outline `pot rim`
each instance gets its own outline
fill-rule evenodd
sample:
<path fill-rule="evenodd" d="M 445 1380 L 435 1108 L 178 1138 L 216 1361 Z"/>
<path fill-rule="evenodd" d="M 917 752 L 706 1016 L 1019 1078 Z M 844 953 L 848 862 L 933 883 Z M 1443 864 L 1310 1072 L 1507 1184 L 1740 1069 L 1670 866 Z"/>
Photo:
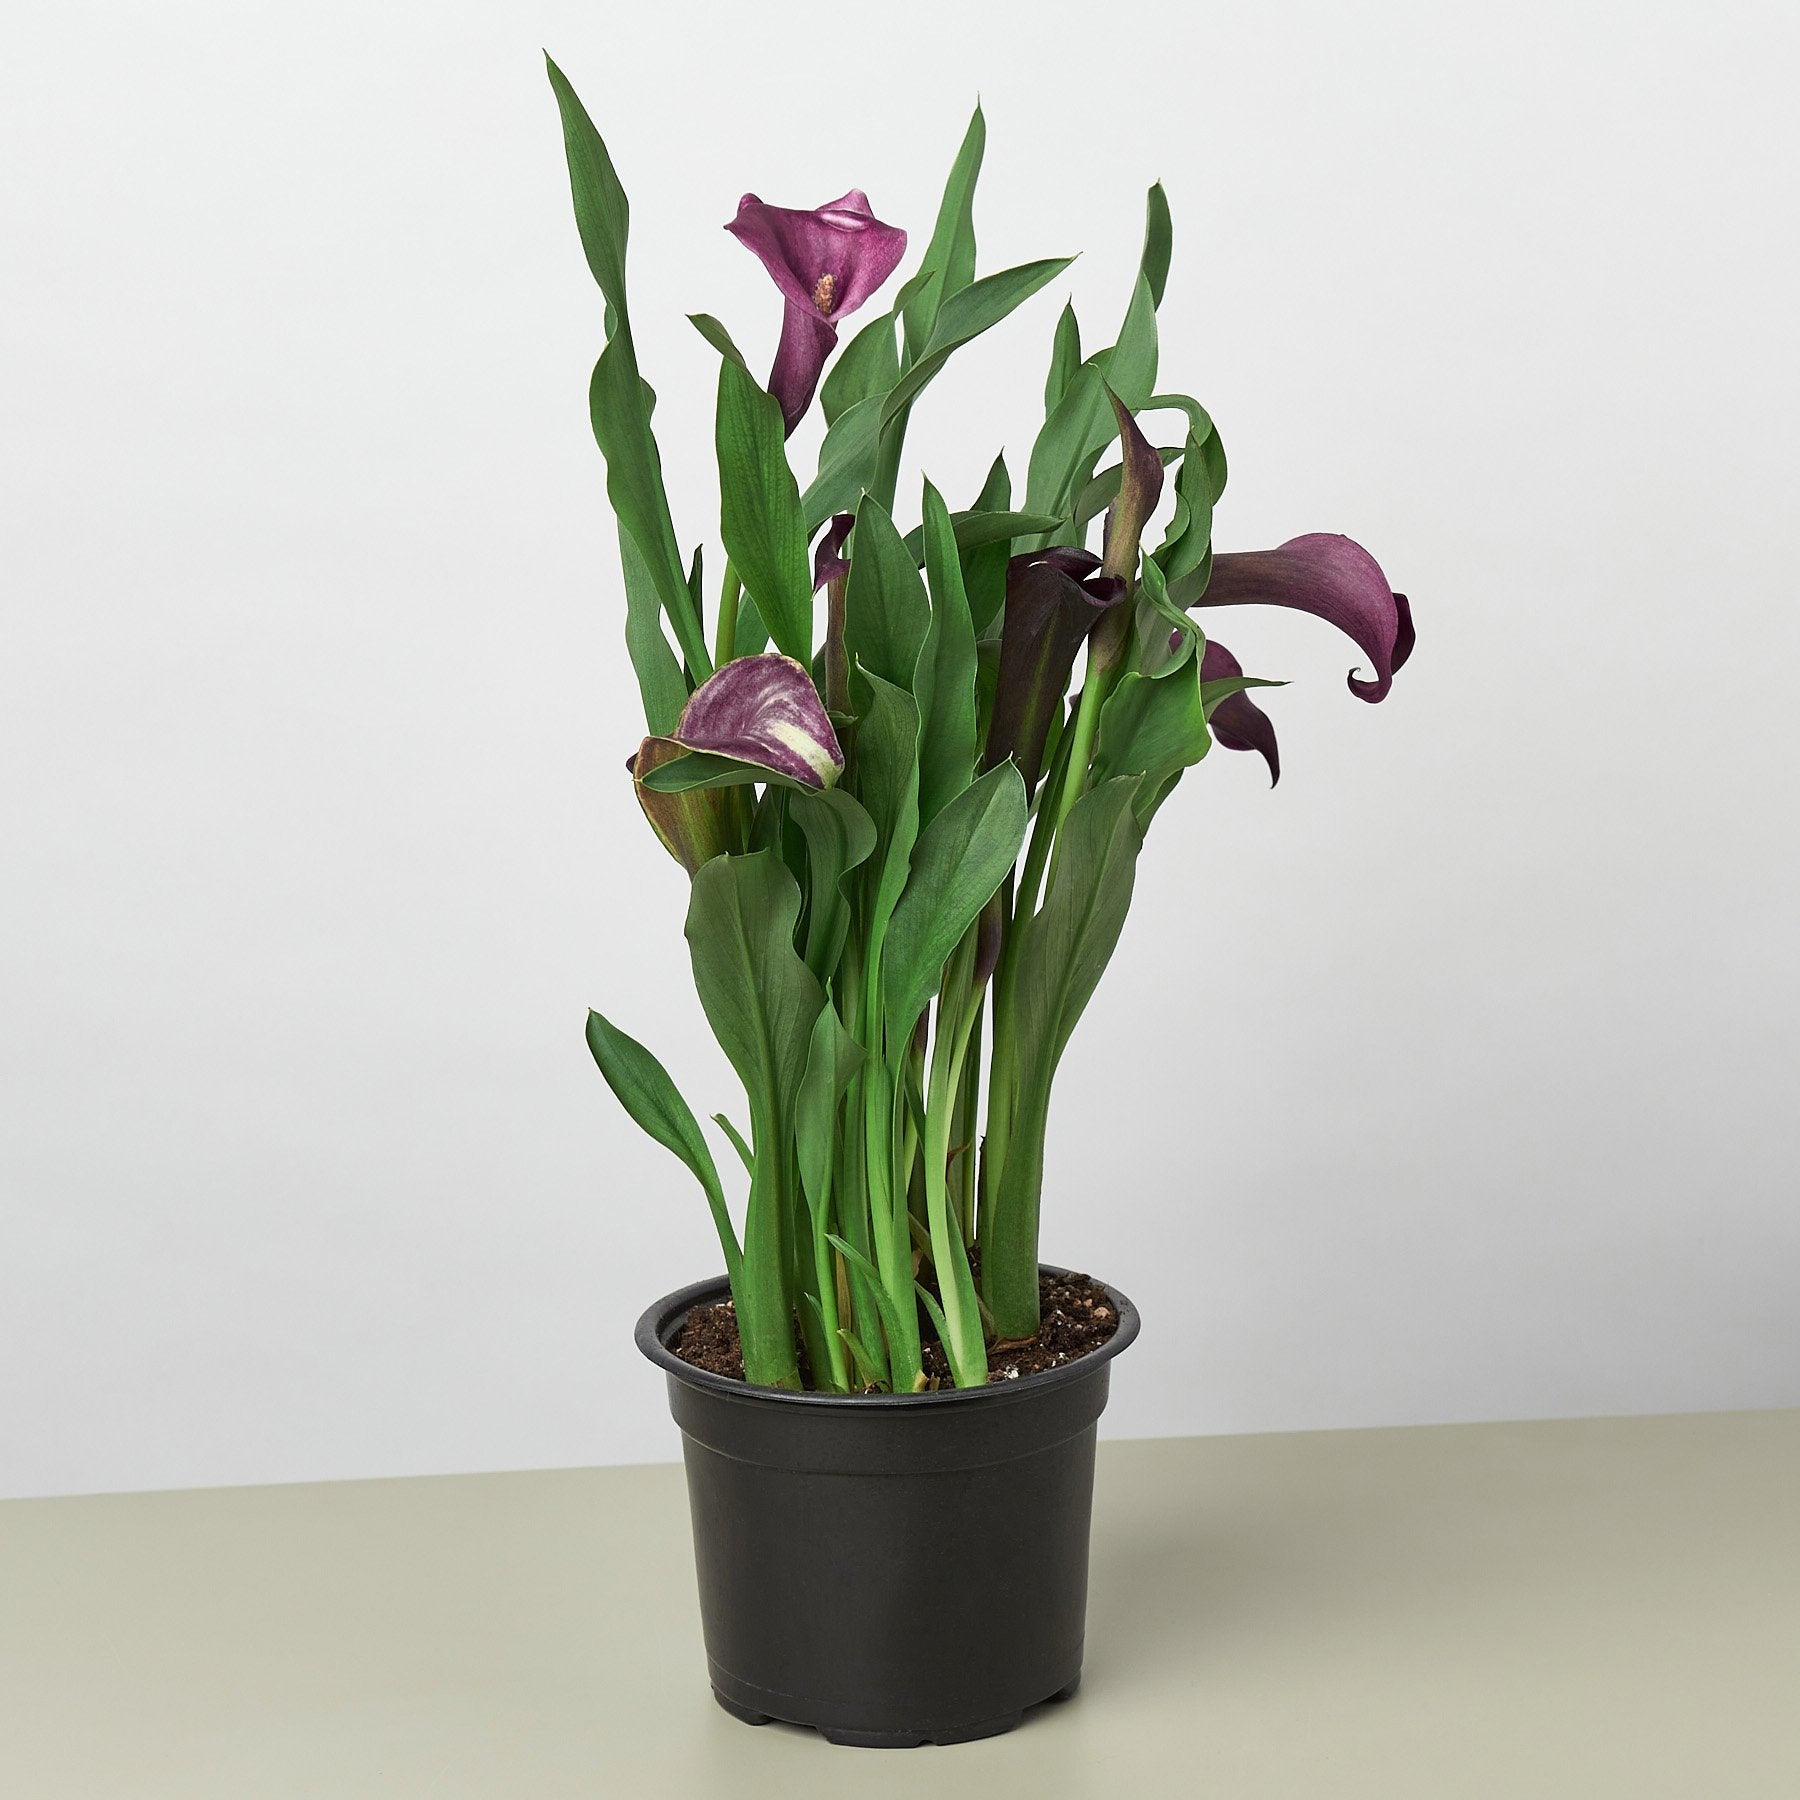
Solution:
<path fill-rule="evenodd" d="M 784 1406 L 860 1411 L 893 1410 L 990 1403 L 1052 1388 L 1096 1372 L 1135 1340 L 1142 1320 L 1130 1298 L 1108 1283 L 1096 1279 L 1113 1304 L 1119 1323 L 1112 1336 L 1101 1346 L 1057 1367 L 977 1388 L 947 1388 L 911 1394 L 837 1394 L 810 1390 L 796 1391 L 760 1386 L 696 1367 L 675 1356 L 665 1340 L 673 1337 L 693 1306 L 730 1298 L 727 1277 L 720 1275 L 680 1288 L 654 1302 L 638 1319 L 634 1336 L 639 1351 L 668 1375 L 694 1388 L 734 1400 Z M 1039 1263 L 1040 1272 L 1062 1277 L 1077 1272 L 1057 1265 Z"/>

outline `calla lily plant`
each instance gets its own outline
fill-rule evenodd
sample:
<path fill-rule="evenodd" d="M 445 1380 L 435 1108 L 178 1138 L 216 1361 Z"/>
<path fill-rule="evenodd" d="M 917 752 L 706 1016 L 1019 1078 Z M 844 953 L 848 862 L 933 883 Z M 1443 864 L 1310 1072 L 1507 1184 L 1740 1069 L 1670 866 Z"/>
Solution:
<path fill-rule="evenodd" d="M 1278 780 L 1276 735 L 1235 655 L 1206 630 L 1220 608 L 1266 604 L 1312 612 L 1351 638 L 1368 673 L 1348 677 L 1358 699 L 1380 702 L 1413 648 L 1411 612 L 1371 554 L 1344 536 L 1309 533 L 1262 552 L 1214 552 L 1213 521 L 1228 475 L 1218 431 L 1198 400 L 1159 388 L 1158 314 L 1169 270 L 1172 226 L 1162 187 L 1150 188 L 1143 254 L 1117 336 L 1085 354 L 1072 306 L 1059 317 L 1021 494 L 1001 453 L 979 492 L 955 507 L 923 480 L 899 522 L 902 455 L 911 408 L 955 353 L 1059 277 L 1067 257 L 977 275 L 973 201 L 986 136 L 979 109 L 956 156 L 929 241 L 889 302 L 840 347 L 840 322 L 869 305 L 907 257 L 907 232 L 878 219 L 860 189 L 809 211 L 744 197 L 726 229 L 763 262 L 780 303 L 766 382 L 715 318 L 691 315 L 716 367 L 720 583 L 706 586 L 701 548 L 684 557 L 666 494 L 626 291 L 628 204 L 606 147 L 572 88 L 552 63 L 580 237 L 603 300 L 604 343 L 589 394 L 622 556 L 626 644 L 644 701 L 644 733 L 627 766 L 645 818 L 685 874 L 686 934 L 700 1004 L 745 1089 L 747 1132 L 717 1116 L 748 1177 L 740 1228 L 707 1137 L 653 1053 L 595 1011 L 586 1035 L 601 1072 L 631 1116 L 693 1172 L 715 1218 L 750 1383 L 846 1393 L 921 1389 L 934 1337 L 958 1386 L 987 1380 L 990 1345 L 1037 1332 L 1039 1211 L 1053 1085 L 1062 1054 L 1122 931 L 1144 835 L 1174 788 L 1215 746 L 1258 753 Z M 817 400 L 825 427 L 814 471 L 796 474 L 788 445 Z"/>

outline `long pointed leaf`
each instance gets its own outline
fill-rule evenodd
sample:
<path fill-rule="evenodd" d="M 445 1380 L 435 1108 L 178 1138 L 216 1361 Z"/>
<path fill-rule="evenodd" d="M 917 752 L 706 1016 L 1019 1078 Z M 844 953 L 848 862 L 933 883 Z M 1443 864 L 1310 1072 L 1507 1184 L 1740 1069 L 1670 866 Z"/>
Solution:
<path fill-rule="evenodd" d="M 791 1190 L 792 1106 L 806 1063 L 814 1022 L 824 1001 L 820 984 L 793 949 L 793 935 L 802 899 L 793 877 L 771 851 L 719 857 L 702 867 L 694 880 L 686 927 L 696 989 L 714 1034 L 743 1083 L 749 1104 L 756 1164 L 745 1225 L 745 1293 L 739 1316 L 748 1378 L 766 1385 L 798 1386 L 792 1332 L 791 1241 L 795 1197 Z"/>
<path fill-rule="evenodd" d="M 931 598 L 931 620 L 911 684 L 921 709 L 919 812 L 923 829 L 953 797 L 967 788 L 974 774 L 977 751 L 976 683 L 977 667 L 975 637 L 962 577 L 959 549 L 948 512 L 938 491 L 927 482 L 923 500 L 924 557 Z"/>
<path fill-rule="evenodd" d="M 884 425 L 897 416 L 935 376 L 955 350 L 998 323 L 1070 265 L 1072 258 L 1054 258 L 1019 266 L 976 281 L 942 303 L 929 339 L 913 364 L 889 392 L 881 414 Z"/>
<path fill-rule="evenodd" d="M 648 1135 L 675 1154 L 692 1172 L 703 1190 L 715 1224 L 734 1297 L 741 1288 L 742 1256 L 726 1205 L 714 1160 L 692 1112 L 660 1062 L 646 1047 L 590 1009 L 586 1029 L 587 1042 L 602 1075 L 628 1114 Z"/>
<path fill-rule="evenodd" d="M 932 237 L 920 265 L 928 277 L 906 303 L 902 313 L 908 362 L 916 360 L 927 342 L 943 302 L 969 285 L 973 277 L 976 259 L 976 242 L 972 216 L 974 195 L 985 147 L 985 121 L 979 103 L 972 117 L 946 183 Z"/>
<path fill-rule="evenodd" d="M 778 650 L 804 664 L 811 659 L 813 590 L 807 552 L 808 535 L 803 520 L 797 486 L 786 457 L 784 426 L 780 405 L 733 356 L 721 359 L 717 399 L 716 444 L 720 484 L 721 539 L 747 594 L 753 600 Z"/>
<path fill-rule="evenodd" d="M 1016 767 L 1008 761 L 991 770 L 947 805 L 921 833 L 912 857 L 912 871 L 888 930 L 882 974 L 889 1028 L 899 1040 L 908 1037 L 939 982 L 944 965 L 1012 869 L 1023 843 L 1029 817 L 1024 785 Z"/>

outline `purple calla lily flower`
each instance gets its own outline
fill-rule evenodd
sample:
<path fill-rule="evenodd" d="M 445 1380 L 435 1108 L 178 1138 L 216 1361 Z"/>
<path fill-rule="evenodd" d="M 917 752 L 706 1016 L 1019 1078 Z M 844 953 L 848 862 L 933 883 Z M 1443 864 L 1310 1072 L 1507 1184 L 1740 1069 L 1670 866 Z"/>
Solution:
<path fill-rule="evenodd" d="M 845 756 L 808 672 L 796 660 L 773 653 L 735 659 L 717 671 L 691 695 L 671 736 L 686 750 L 715 754 L 758 766 L 815 789 L 833 786 L 843 771 Z"/>
<path fill-rule="evenodd" d="M 1208 722 L 1214 740 L 1229 751 L 1256 751 L 1262 755 L 1271 775 L 1271 787 L 1278 783 L 1280 776 L 1279 752 L 1272 721 L 1244 690 L 1223 698 L 1214 709 Z M 1200 672 L 1201 683 L 1241 676 L 1243 671 L 1236 657 L 1223 645 L 1210 638 L 1206 641 Z"/>
<path fill-rule="evenodd" d="M 1348 678 L 1349 689 L 1364 701 L 1378 702 L 1388 694 L 1394 673 L 1406 662 L 1414 646 L 1414 630 L 1407 597 L 1394 593 L 1376 560 L 1351 538 L 1318 532 L 1291 539 L 1271 551 L 1215 555 L 1205 591 L 1190 604 L 1201 607 L 1246 604 L 1273 604 L 1304 610 L 1337 626 L 1363 650 L 1374 670 L 1374 679 L 1359 679 L 1353 669 Z"/>
<path fill-rule="evenodd" d="M 742 196 L 736 217 L 725 227 L 759 257 L 786 301 L 781 338 L 768 386 L 781 406 L 788 433 L 792 433 L 809 406 L 825 362 L 837 340 L 837 321 L 858 309 L 892 273 L 906 251 L 907 233 L 874 218 L 865 193 L 855 190 L 810 211 L 769 206 L 752 193 Z"/>
<path fill-rule="evenodd" d="M 1077 652 L 1092 630 L 1127 596 L 1127 582 L 1121 577 L 1100 573 L 1100 559 L 1080 548 L 1056 547 L 1015 556 L 1008 564 L 998 672 L 982 767 L 988 770 L 1012 755 L 1030 794 L 1042 773 L 1042 758 L 1051 720 L 1062 702 Z"/>

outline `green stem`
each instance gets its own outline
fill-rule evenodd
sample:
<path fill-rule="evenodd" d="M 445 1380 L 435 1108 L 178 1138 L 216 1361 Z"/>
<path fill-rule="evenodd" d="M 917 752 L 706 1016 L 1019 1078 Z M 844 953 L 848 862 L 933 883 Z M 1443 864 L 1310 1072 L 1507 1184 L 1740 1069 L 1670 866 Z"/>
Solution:
<path fill-rule="evenodd" d="M 716 628 L 714 661 L 716 666 L 722 667 L 734 658 L 736 630 L 742 587 L 730 560 L 726 564 L 722 584 L 720 604 Z"/>
<path fill-rule="evenodd" d="M 980 1318 L 961 1232 L 953 1228 L 948 1191 L 947 1166 L 951 1123 L 972 1025 L 968 996 L 974 956 L 974 939 L 971 933 L 953 955 L 942 984 L 926 1109 L 924 1172 L 933 1260 L 947 1334 L 946 1349 L 958 1387 L 979 1386 L 986 1381 L 987 1365 Z"/>
<path fill-rule="evenodd" d="M 896 1187 L 899 1140 L 895 1115 L 896 1105 L 904 1110 L 904 1097 L 896 1095 L 896 1075 L 904 1081 L 904 1065 L 891 1066 L 885 1058 L 880 1001 L 880 946 L 873 946 L 864 977 L 859 1038 L 865 1053 L 862 1100 L 870 1213 L 878 1268 L 897 1315 L 899 1341 L 888 1344 L 894 1392 L 914 1391 L 923 1381 L 917 1305 L 914 1293 L 907 1194 L 903 1186 Z"/>
<path fill-rule="evenodd" d="M 820 1309 L 830 1378 L 837 1392 L 850 1392 L 849 1368 L 845 1348 L 839 1333 L 841 1318 L 839 1307 L 837 1256 L 828 1240 L 830 1188 L 814 1219 L 813 1246 Z"/>

